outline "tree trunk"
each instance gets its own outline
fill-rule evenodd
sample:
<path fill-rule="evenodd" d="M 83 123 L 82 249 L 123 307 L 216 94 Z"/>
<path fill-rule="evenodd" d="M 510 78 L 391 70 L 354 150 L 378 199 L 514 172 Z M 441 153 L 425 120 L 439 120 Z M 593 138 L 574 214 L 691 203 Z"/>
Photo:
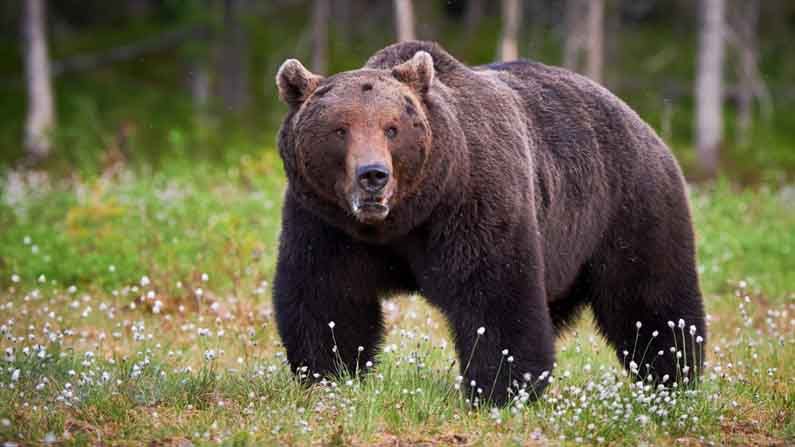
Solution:
<path fill-rule="evenodd" d="M 502 0 L 502 30 L 499 49 L 499 59 L 503 61 L 509 61 L 518 59 L 519 55 L 518 46 L 518 37 L 521 21 L 521 4 L 519 0 Z"/>
<path fill-rule="evenodd" d="M 588 23 L 588 39 L 587 66 L 586 75 L 596 82 L 602 82 L 604 35 L 604 9 L 605 7 L 604 0 L 591 0 L 589 3 L 587 25 Z"/>
<path fill-rule="evenodd" d="M 738 139 L 741 145 L 748 145 L 750 141 L 750 135 L 753 119 L 753 107 L 756 89 L 757 55 L 757 26 L 759 14 L 759 0 L 744 0 L 741 2 L 735 1 L 734 6 L 738 9 L 734 11 L 734 35 L 737 41 L 736 46 L 739 54 L 738 75 L 738 100 L 737 121 Z"/>
<path fill-rule="evenodd" d="M 32 161 L 40 161 L 47 158 L 52 148 L 52 133 L 54 129 L 55 119 L 53 95 L 46 37 L 46 5 L 44 0 L 26 0 L 23 4 L 23 54 L 25 66 L 28 103 L 24 140 L 24 145 L 28 158 Z"/>
<path fill-rule="evenodd" d="M 334 2 L 333 15 L 333 25 L 335 35 L 341 38 L 346 44 L 350 44 L 350 38 L 353 33 L 352 10 L 351 0 L 337 0 Z"/>
<path fill-rule="evenodd" d="M 414 21 L 412 0 L 394 0 L 394 7 L 398 41 L 402 42 L 404 41 L 415 40 Z"/>
<path fill-rule="evenodd" d="M 465 22 L 465 27 L 469 36 L 476 31 L 482 19 L 484 12 L 484 0 L 468 0 L 466 5 Z"/>
<path fill-rule="evenodd" d="M 244 7 L 245 0 L 224 0 L 224 16 L 222 45 L 220 57 L 220 94 L 222 98 L 224 107 L 227 111 L 236 112 L 243 110 L 248 104 L 248 63 L 247 59 L 248 49 L 247 36 L 241 18 Z"/>
<path fill-rule="evenodd" d="M 566 0 L 565 5 L 565 32 L 563 62 L 563 66 L 573 71 L 578 71 L 579 67 L 579 55 L 584 43 L 582 13 L 586 6 L 583 0 Z"/>
<path fill-rule="evenodd" d="M 697 119 L 696 125 L 698 162 L 702 173 L 712 178 L 717 173 L 723 125 L 722 113 L 723 83 L 722 75 L 724 52 L 725 4 L 724 0 L 701 0 L 701 21 L 699 33 L 698 63 L 695 95 L 696 99 Z"/>
<path fill-rule="evenodd" d="M 323 74 L 327 72 L 328 56 L 328 42 L 330 11 L 330 0 L 314 0 L 314 6 L 312 16 L 313 29 L 312 42 L 312 72 Z"/>
<path fill-rule="evenodd" d="M 205 60 L 198 60 L 191 63 L 189 77 L 190 89 L 193 105 L 196 113 L 201 114 L 206 110 L 209 101 L 210 91 L 210 73 Z"/>
<path fill-rule="evenodd" d="M 618 70 L 613 70 L 605 69 L 605 67 L 613 67 L 620 66 L 621 60 L 621 48 L 620 41 L 624 32 L 623 28 L 622 5 L 617 1 L 605 0 L 604 34 L 603 65 L 601 83 L 606 86 L 612 86 L 619 83 L 620 78 L 623 73 Z"/>

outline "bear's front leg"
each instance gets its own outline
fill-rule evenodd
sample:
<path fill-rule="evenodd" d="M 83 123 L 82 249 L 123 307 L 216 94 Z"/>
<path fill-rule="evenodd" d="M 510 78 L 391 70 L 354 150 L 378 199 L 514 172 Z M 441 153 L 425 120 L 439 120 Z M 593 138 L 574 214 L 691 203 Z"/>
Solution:
<path fill-rule="evenodd" d="M 366 363 L 372 360 L 383 336 L 383 321 L 377 286 L 384 279 L 379 261 L 362 246 L 356 243 L 339 231 L 326 225 L 288 199 L 285 205 L 279 253 L 274 284 L 273 301 L 277 325 L 291 368 L 303 378 L 335 375 L 345 369 L 352 374 L 364 369 Z"/>
<path fill-rule="evenodd" d="M 522 388 L 531 401 L 539 396 L 547 384 L 554 364 L 554 332 L 546 301 L 541 271 L 535 262 L 528 263 L 530 255 L 517 250 L 517 256 L 508 259 L 521 259 L 525 262 L 507 262 L 503 259 L 482 258 L 472 263 L 452 263 L 451 269 L 463 269 L 475 265 L 466 275 L 467 280 L 456 285 L 444 280 L 437 281 L 440 286 L 428 291 L 429 299 L 442 309 L 452 327 L 466 397 L 471 403 L 503 405 L 519 394 Z M 449 270 L 442 275 L 447 278 L 461 277 L 461 271 Z"/>

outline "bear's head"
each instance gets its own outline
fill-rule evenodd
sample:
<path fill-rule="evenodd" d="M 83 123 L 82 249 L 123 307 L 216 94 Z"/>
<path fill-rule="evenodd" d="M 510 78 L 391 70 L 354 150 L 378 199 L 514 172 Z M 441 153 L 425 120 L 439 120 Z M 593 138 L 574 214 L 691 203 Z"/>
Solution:
<path fill-rule="evenodd" d="M 420 50 L 410 59 L 390 69 L 365 68 L 337 74 L 325 78 L 310 72 L 298 60 L 289 59 L 279 68 L 276 80 L 280 98 L 291 108 L 280 135 L 280 150 L 292 189 L 302 191 L 304 195 L 322 204 L 312 203 L 313 208 L 336 208 L 357 226 L 373 227 L 386 226 L 397 207 L 419 187 L 432 147 L 432 133 L 424 100 L 434 80 L 434 61 L 429 53 Z"/>

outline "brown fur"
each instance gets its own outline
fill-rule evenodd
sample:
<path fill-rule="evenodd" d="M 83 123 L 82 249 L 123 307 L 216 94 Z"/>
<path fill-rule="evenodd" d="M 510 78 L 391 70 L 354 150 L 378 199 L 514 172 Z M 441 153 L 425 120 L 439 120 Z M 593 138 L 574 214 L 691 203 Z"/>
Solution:
<path fill-rule="evenodd" d="M 383 334 L 379 299 L 400 291 L 418 291 L 443 312 L 451 324 L 466 383 L 473 379 L 489 401 L 506 402 L 510 386 L 528 386 L 538 393 L 543 389 L 542 372 L 551 370 L 554 360 L 554 334 L 573 320 L 584 305 L 591 305 L 600 329 L 626 366 L 631 359 L 622 353 L 635 351 L 643 375 L 677 378 L 677 361 L 667 348 L 686 340 L 665 324 L 682 318 L 705 338 L 704 317 L 695 266 L 694 239 L 683 181 L 678 165 L 662 140 L 624 103 L 598 84 L 566 70 L 523 61 L 469 68 L 433 43 L 411 42 L 389 46 L 372 56 L 364 68 L 321 79 L 288 60 L 276 76 L 281 95 L 291 107 L 279 134 L 279 148 L 289 177 L 274 298 L 280 332 L 292 365 L 327 374 L 335 369 L 328 323 L 334 321 L 338 352 L 347 368 L 372 357 Z M 355 174 L 364 161 L 382 166 L 391 174 L 383 192 L 369 197 L 389 214 L 356 214 L 352 205 L 362 194 Z M 510 384 L 506 370 L 499 367 L 503 348 L 514 356 L 513 373 L 529 373 L 529 382 Z M 699 367 L 704 353 L 700 344 L 695 362 Z M 483 337 L 475 335 L 479 326 L 487 328 Z"/>

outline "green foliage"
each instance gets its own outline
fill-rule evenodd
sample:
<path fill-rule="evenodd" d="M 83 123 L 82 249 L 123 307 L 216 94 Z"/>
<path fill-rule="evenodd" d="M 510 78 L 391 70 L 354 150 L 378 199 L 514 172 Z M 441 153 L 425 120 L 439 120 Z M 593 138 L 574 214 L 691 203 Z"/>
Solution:
<path fill-rule="evenodd" d="M 272 146 L 284 106 L 279 103 L 272 80 L 279 63 L 291 56 L 310 61 L 310 42 L 304 33 L 294 32 L 309 26 L 305 5 L 297 1 L 276 8 L 263 4 L 243 20 L 249 37 L 249 93 L 252 105 L 244 113 L 233 115 L 224 112 L 213 95 L 207 111 L 195 110 L 188 87 L 191 67 L 203 63 L 213 74 L 218 62 L 212 41 L 193 41 L 181 47 L 88 72 L 65 74 L 56 80 L 58 127 L 56 135 L 57 150 L 48 165 L 62 172 L 76 171 L 94 176 L 114 151 L 121 149 L 132 164 L 159 167 L 175 157 L 234 164 L 242 154 L 255 154 L 263 147 Z M 688 173 L 694 171 L 692 83 L 695 70 L 696 37 L 690 24 L 665 16 L 622 27 L 614 42 L 609 41 L 605 82 L 654 126 L 672 145 Z M 791 179 L 795 170 L 795 135 L 792 110 L 795 106 L 787 95 L 773 95 L 773 116 L 765 120 L 758 113 L 748 146 L 738 143 L 732 100 L 726 103 L 726 136 L 722 156 L 726 175 L 751 183 Z M 53 59 L 104 51 L 182 27 L 205 25 L 219 35 L 222 25 L 220 8 L 189 2 L 165 2 L 153 16 L 119 25 L 119 14 L 111 14 L 106 21 L 81 23 L 80 31 L 62 32 L 52 42 Z M 472 32 L 463 28 L 461 21 L 443 15 L 440 9 L 426 5 L 418 11 L 421 37 L 437 40 L 469 65 L 493 62 L 501 23 L 496 15 L 487 15 Z M 21 135 L 25 110 L 19 47 L 15 42 L 0 43 L 0 66 L 7 75 L 0 78 L 0 95 L 5 99 L 0 106 L 0 170 L 22 159 Z M 390 16 L 377 16 L 347 28 L 332 20 L 329 57 L 331 73 L 360 67 L 369 55 L 393 40 Z M 761 31 L 761 72 L 772 91 L 786 91 L 795 75 L 795 64 L 783 56 L 792 38 L 788 30 Z M 562 33 L 558 22 L 538 18 L 523 29 L 521 55 L 547 63 L 561 64 Z M 726 69 L 729 84 L 736 76 L 732 69 Z M 216 72 L 211 79 L 213 89 L 220 82 Z"/>

